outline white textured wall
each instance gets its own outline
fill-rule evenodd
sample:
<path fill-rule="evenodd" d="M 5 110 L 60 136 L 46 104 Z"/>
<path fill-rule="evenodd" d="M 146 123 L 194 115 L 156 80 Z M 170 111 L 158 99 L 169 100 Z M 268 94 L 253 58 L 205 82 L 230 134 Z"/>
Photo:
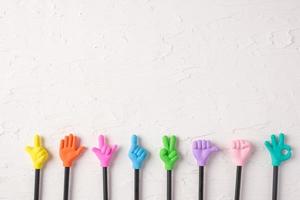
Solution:
<path fill-rule="evenodd" d="M 294 158 L 281 168 L 280 199 L 295 200 L 300 199 L 300 161 L 298 154 L 300 135 L 300 0 L 0 0 L 0 200 L 32 200 L 34 175 L 29 158 L 24 151 L 25 146 L 32 143 L 33 134 L 38 130 L 45 139 L 45 144 L 51 153 L 51 158 L 44 170 L 42 200 L 62 199 L 63 181 L 63 168 L 58 155 L 59 138 L 72 131 L 82 137 L 82 143 L 90 148 L 97 144 L 96 138 L 99 133 L 108 134 L 112 142 L 122 145 L 111 172 L 112 200 L 131 200 L 133 196 L 133 175 L 127 154 L 131 133 L 138 133 L 142 138 L 142 143 L 152 153 L 143 170 L 143 200 L 165 200 L 165 173 L 158 155 L 162 134 L 173 133 L 180 137 L 179 146 L 182 157 L 175 171 L 175 200 L 197 200 L 197 169 L 190 149 L 192 139 L 199 137 L 212 140 L 224 150 L 214 157 L 207 168 L 206 190 L 207 200 L 233 200 L 235 169 L 227 153 L 228 144 L 232 138 L 246 138 L 256 144 L 256 150 L 243 175 L 243 200 L 265 200 L 271 198 L 272 170 L 268 154 L 263 146 L 263 142 L 272 133 L 284 132 L 288 134 L 288 141 L 294 148 Z M 95 156 L 88 150 L 77 163 L 72 173 L 72 200 L 94 200 L 102 198 L 102 183 L 101 170 Z"/>

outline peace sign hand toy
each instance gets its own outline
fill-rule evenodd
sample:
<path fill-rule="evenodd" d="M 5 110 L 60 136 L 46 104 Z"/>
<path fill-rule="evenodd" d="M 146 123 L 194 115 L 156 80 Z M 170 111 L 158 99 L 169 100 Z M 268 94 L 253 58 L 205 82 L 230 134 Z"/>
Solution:
<path fill-rule="evenodd" d="M 131 147 L 128 154 L 129 158 L 131 159 L 134 170 L 134 200 L 139 200 L 139 170 L 141 169 L 144 162 L 148 155 L 148 151 L 140 146 L 139 145 L 138 138 L 136 135 L 132 135 L 131 140 Z"/>
<path fill-rule="evenodd" d="M 197 164 L 199 165 L 199 185 L 198 198 L 199 200 L 203 200 L 204 198 L 204 167 L 207 163 L 209 158 L 212 153 L 219 151 L 219 148 L 213 144 L 209 141 L 205 140 L 196 140 L 198 141 L 194 141 L 192 147 L 193 154 L 196 160 L 197 160 Z"/>
<path fill-rule="evenodd" d="M 113 155 L 114 155 L 118 148 L 116 144 L 111 147 L 106 143 L 105 138 L 103 135 L 99 135 L 98 141 L 99 143 L 99 148 L 95 147 L 92 150 L 96 155 L 100 161 L 103 169 L 103 198 L 104 200 L 108 200 L 108 187 L 107 168 L 110 166 Z"/>
<path fill-rule="evenodd" d="M 176 149 L 176 138 L 174 135 L 170 137 L 164 135 L 162 139 L 164 147 L 160 150 L 160 157 L 162 161 L 163 161 L 165 165 L 165 169 L 167 170 L 167 200 L 171 200 L 172 198 L 172 169 L 173 169 L 175 165 L 177 160 L 179 159 L 179 155 Z"/>
<path fill-rule="evenodd" d="M 46 162 L 48 158 L 48 153 L 47 151 L 42 145 L 41 139 L 39 135 L 35 135 L 34 138 L 34 146 L 27 146 L 25 150 L 30 155 L 33 165 L 35 169 L 35 179 L 34 196 L 34 200 L 38 200 L 39 199 L 40 175 L 40 171 Z"/>
<path fill-rule="evenodd" d="M 72 134 L 68 135 L 70 136 L 65 136 L 65 138 L 60 141 L 60 152 L 59 150 L 60 157 L 63 162 L 64 168 L 65 166 L 64 186 L 64 194 L 63 198 L 64 200 L 68 200 L 69 184 L 69 180 L 70 168 L 73 164 L 74 161 L 84 152 L 86 148 L 82 146 L 79 146 L 78 148 L 79 143 L 79 139 L 77 137 Z"/>
<path fill-rule="evenodd" d="M 265 145 L 269 152 L 272 159 L 273 171 L 273 183 L 272 196 L 272 200 L 276 200 L 277 199 L 278 181 L 279 165 L 280 167 L 281 163 L 290 159 L 292 155 L 292 149 L 290 145 L 285 144 L 285 136 L 282 132 L 281 134 L 280 132 L 278 142 L 275 135 L 271 135 L 271 144 L 269 141 L 265 141 Z"/>
<path fill-rule="evenodd" d="M 231 151 L 231 155 L 235 164 L 237 165 L 236 177 L 235 194 L 235 200 L 239 200 L 240 198 L 241 177 L 242 170 L 242 166 L 244 166 L 249 158 L 252 152 L 252 146 L 250 142 L 245 140 L 236 140 L 232 141 Z"/>

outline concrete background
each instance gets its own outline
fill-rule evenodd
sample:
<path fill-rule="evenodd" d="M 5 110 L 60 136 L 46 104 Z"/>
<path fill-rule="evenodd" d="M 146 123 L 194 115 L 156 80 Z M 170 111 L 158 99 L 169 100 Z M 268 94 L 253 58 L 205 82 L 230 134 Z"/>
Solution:
<path fill-rule="evenodd" d="M 298 156 L 300 133 L 299 117 L 300 106 L 300 0 L 0 0 L 0 200 L 33 200 L 33 186 L 34 174 L 29 157 L 24 151 L 26 144 L 32 144 L 33 133 L 38 132 L 45 138 L 45 145 L 51 153 L 51 159 L 43 170 L 42 200 L 62 199 L 64 169 L 58 155 L 58 144 L 63 135 L 73 132 L 82 138 L 82 142 L 89 149 L 78 161 L 72 172 L 72 200 L 89 200 L 102 199 L 102 177 L 98 162 L 90 148 L 96 145 L 98 133 L 108 134 L 110 142 L 122 146 L 111 170 L 111 200 L 133 200 L 133 174 L 127 154 L 131 134 L 136 133 L 142 137 L 142 143 L 151 153 L 143 171 L 143 183 L 142 200 L 165 200 L 165 173 L 158 155 L 162 134 L 176 134 L 179 138 L 179 149 L 183 158 L 178 162 L 174 177 L 175 200 L 197 200 L 197 169 L 191 151 L 191 141 L 196 138 L 210 139 L 223 149 L 210 162 L 206 170 L 206 200 L 233 200 L 235 169 L 228 155 L 228 145 L 233 138 L 250 139 L 255 145 L 255 151 L 243 173 L 242 200 L 265 200 L 271 198 L 272 167 L 263 143 L 271 133 L 285 132 L 288 136 L 287 142 L 294 147 L 294 158 L 282 166 L 280 173 L 280 199 L 295 200 L 300 199 L 300 160 Z"/>

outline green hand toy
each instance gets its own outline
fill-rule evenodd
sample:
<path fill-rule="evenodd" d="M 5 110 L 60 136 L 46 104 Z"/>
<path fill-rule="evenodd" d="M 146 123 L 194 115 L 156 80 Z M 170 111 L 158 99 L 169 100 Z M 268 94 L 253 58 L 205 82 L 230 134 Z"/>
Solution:
<path fill-rule="evenodd" d="M 282 133 L 279 134 L 279 138 L 278 141 L 275 135 L 272 135 L 271 138 L 271 143 L 268 141 L 265 142 L 265 145 L 269 152 L 272 159 L 273 171 L 273 183 L 272 196 L 272 200 L 277 200 L 278 182 L 278 173 L 280 164 L 285 161 L 290 159 L 292 155 L 292 150 L 290 145 L 285 144 L 285 135 Z"/>
<path fill-rule="evenodd" d="M 162 161 L 163 161 L 165 165 L 165 169 L 167 170 L 167 200 L 171 200 L 172 198 L 172 174 L 172 170 L 174 167 L 176 162 L 179 158 L 179 155 L 176 149 L 176 137 L 174 136 L 169 137 L 164 135 L 162 139 L 164 147 L 160 150 L 160 157 Z"/>

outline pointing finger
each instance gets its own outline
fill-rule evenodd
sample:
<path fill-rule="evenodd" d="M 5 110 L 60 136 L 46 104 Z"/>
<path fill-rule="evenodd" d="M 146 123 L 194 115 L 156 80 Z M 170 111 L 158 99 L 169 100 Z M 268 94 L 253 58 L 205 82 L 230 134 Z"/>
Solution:
<path fill-rule="evenodd" d="M 277 143 L 276 136 L 274 135 L 271 136 L 272 145 L 276 145 Z"/>
<path fill-rule="evenodd" d="M 103 147 L 104 143 L 105 143 L 105 139 L 104 135 L 99 135 L 98 141 L 99 145 L 99 148 Z"/>
<path fill-rule="evenodd" d="M 41 145 L 41 140 L 39 135 L 35 135 L 34 138 L 34 147 L 40 147 Z"/>
<path fill-rule="evenodd" d="M 132 135 L 131 140 L 131 146 L 134 147 L 138 146 L 138 137 L 136 135 Z"/>

